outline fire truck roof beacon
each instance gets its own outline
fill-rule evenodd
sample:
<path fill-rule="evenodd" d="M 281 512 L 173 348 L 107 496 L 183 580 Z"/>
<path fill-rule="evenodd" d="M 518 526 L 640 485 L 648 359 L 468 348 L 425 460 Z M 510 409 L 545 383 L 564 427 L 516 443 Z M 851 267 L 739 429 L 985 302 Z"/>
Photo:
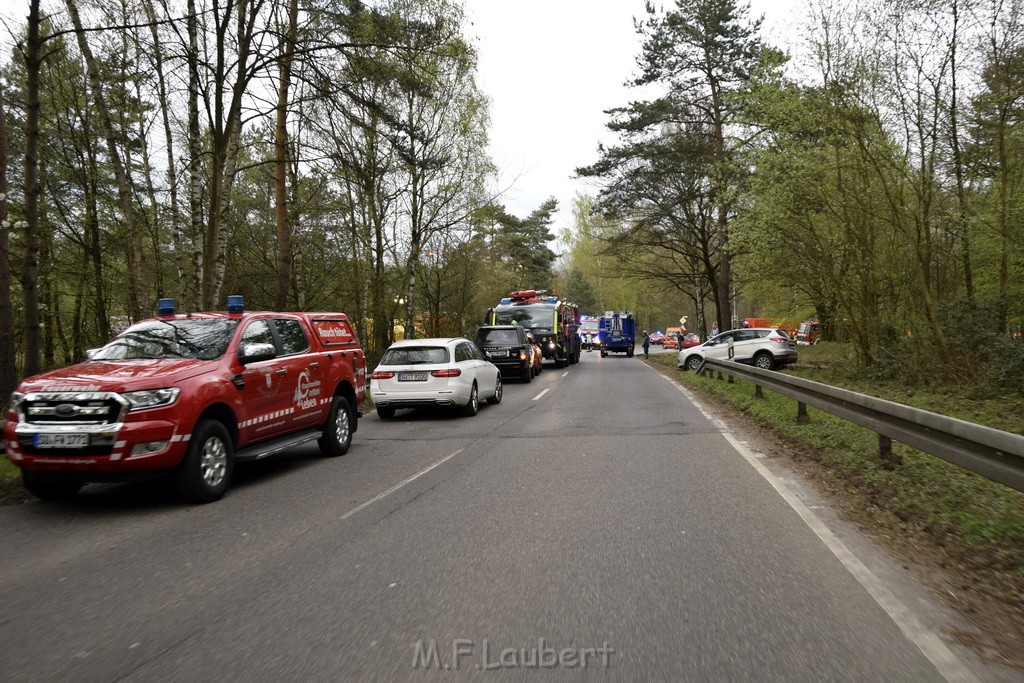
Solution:
<path fill-rule="evenodd" d="M 162 298 L 157 301 L 158 316 L 171 316 L 175 315 L 176 308 L 175 307 L 175 302 L 173 298 Z"/>
<path fill-rule="evenodd" d="M 244 301 L 242 295 L 229 295 L 227 298 L 227 311 L 230 313 L 244 313 Z"/>

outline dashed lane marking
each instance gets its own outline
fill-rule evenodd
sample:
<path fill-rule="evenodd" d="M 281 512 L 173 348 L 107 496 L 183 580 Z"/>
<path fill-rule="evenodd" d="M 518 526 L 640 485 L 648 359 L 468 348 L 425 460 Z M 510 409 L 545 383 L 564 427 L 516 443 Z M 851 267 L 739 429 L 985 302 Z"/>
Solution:
<path fill-rule="evenodd" d="M 424 469 L 365 502 L 354 508 L 340 517 L 338 521 L 342 521 L 348 518 L 371 505 L 379 501 L 410 483 L 421 477 L 462 452 L 465 448 L 460 448 Z"/>

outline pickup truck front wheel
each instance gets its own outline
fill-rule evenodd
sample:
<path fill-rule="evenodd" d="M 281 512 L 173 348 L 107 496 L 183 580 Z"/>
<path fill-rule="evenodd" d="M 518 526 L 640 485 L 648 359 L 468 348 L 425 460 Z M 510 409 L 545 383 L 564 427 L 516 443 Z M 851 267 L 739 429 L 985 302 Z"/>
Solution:
<path fill-rule="evenodd" d="M 348 450 L 352 441 L 351 418 L 348 400 L 343 396 L 335 396 L 332 402 L 331 410 L 326 423 L 322 437 L 317 441 L 323 455 L 330 457 L 336 457 L 344 455 Z"/>
<path fill-rule="evenodd" d="M 221 422 L 214 420 L 203 420 L 197 426 L 190 440 L 188 451 L 176 474 L 176 484 L 179 494 L 191 501 L 198 503 L 209 503 L 221 498 L 229 485 L 234 463 L 231 438 L 226 428 Z"/>

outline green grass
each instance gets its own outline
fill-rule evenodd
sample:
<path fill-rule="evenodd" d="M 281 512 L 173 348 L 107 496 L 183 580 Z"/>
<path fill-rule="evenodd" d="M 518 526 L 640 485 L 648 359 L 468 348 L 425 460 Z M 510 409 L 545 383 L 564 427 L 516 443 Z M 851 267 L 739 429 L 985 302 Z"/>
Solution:
<path fill-rule="evenodd" d="M 19 498 L 23 491 L 21 484 L 20 471 L 5 455 L 0 455 L 0 504 Z"/>
<path fill-rule="evenodd" d="M 765 389 L 763 398 L 755 398 L 753 385 L 738 379 L 733 383 L 675 369 L 675 354 L 652 356 L 650 362 L 694 390 L 736 408 L 792 445 L 787 455 L 806 466 L 820 482 L 877 535 L 894 541 L 897 546 L 934 550 L 942 564 L 968 573 L 987 595 L 1009 605 L 1021 630 L 1024 626 L 1024 494 L 902 444 L 893 444 L 894 453 L 903 460 L 898 464 L 879 458 L 876 433 L 810 407 L 807 422 L 796 421 L 796 402 Z M 800 348 L 800 363 L 790 368 L 787 373 L 1008 431 L 1024 431 L 1024 398 L 994 393 L 988 387 L 976 393 L 970 386 L 926 390 L 859 376 L 841 345 L 822 344 L 810 349 Z"/>

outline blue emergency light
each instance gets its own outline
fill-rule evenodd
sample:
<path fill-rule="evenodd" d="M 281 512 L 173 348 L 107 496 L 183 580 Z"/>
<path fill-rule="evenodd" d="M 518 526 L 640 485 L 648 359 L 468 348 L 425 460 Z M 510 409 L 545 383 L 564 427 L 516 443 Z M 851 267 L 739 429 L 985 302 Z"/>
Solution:
<path fill-rule="evenodd" d="M 244 301 L 242 295 L 229 295 L 227 298 L 227 311 L 230 313 L 244 313 Z"/>
<path fill-rule="evenodd" d="M 557 296 L 551 296 L 547 297 L 546 302 L 551 303 L 555 303 L 559 302 Z"/>
<path fill-rule="evenodd" d="M 157 306 L 158 316 L 173 316 L 175 313 L 175 302 L 173 298 L 162 298 L 158 299 Z"/>
<path fill-rule="evenodd" d="M 512 302 L 512 298 L 506 297 L 507 298 L 503 298 L 500 300 L 500 304 L 509 304 Z"/>

